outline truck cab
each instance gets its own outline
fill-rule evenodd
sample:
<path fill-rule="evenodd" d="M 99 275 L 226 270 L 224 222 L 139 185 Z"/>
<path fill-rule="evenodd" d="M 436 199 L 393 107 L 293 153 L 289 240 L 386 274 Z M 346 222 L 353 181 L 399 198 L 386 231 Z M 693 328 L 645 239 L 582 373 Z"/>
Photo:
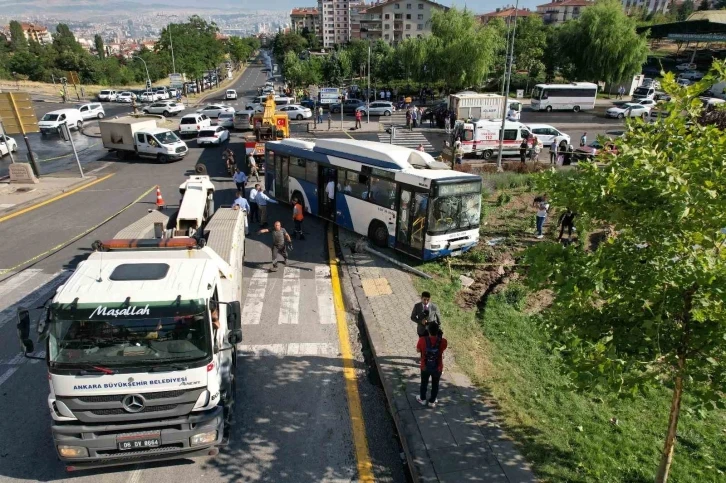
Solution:
<path fill-rule="evenodd" d="M 162 128 L 157 128 L 148 130 L 136 132 L 135 137 L 136 148 L 138 156 L 156 158 L 163 163 L 169 160 L 179 160 L 186 156 L 188 149 L 187 145 L 170 130 Z"/>

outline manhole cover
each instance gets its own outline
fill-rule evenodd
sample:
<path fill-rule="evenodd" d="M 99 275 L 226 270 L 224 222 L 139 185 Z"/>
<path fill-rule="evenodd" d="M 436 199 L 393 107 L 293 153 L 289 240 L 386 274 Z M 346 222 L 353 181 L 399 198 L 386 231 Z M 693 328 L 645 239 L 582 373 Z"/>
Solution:
<path fill-rule="evenodd" d="M 35 190 L 35 188 L 27 187 L 20 187 L 22 188 L 18 188 L 14 191 L 17 193 L 26 193 L 31 192 Z"/>

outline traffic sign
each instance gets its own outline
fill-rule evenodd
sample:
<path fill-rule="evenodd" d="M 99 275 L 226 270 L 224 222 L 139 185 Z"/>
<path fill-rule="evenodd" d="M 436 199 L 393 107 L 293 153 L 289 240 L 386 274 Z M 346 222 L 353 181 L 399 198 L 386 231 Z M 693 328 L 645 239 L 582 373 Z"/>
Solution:
<path fill-rule="evenodd" d="M 174 73 L 170 74 L 169 73 L 170 82 L 170 86 L 176 88 L 182 88 L 184 83 L 182 74 Z"/>
<path fill-rule="evenodd" d="M 70 82 L 75 85 L 79 85 L 80 83 L 79 78 L 77 72 L 73 71 L 68 71 L 68 75 L 67 80 Z"/>
<path fill-rule="evenodd" d="M 0 93 L 0 117 L 2 120 L 5 128 L 6 134 L 24 134 L 28 133 L 39 132 L 38 121 L 29 94 L 25 92 L 8 92 L 4 93 Z"/>

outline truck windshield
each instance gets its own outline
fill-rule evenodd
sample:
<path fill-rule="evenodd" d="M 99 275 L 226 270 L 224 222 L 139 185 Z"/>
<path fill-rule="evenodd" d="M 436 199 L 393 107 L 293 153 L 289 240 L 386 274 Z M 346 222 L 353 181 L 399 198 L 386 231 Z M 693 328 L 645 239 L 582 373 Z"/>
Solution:
<path fill-rule="evenodd" d="M 139 318 L 129 318 L 101 316 L 98 320 L 78 317 L 73 319 L 53 318 L 49 330 L 49 359 L 52 366 L 60 367 L 93 364 L 101 364 L 105 366 L 157 364 L 167 362 L 190 362 L 208 357 L 211 352 L 211 333 L 208 313 L 204 311 L 196 314 Z"/>
<path fill-rule="evenodd" d="M 433 234 L 440 234 L 475 228 L 479 226 L 480 218 L 481 196 L 479 192 L 470 194 L 455 196 L 446 196 L 434 198 L 430 208 L 429 217 L 429 231 Z"/>
<path fill-rule="evenodd" d="M 173 144 L 181 140 L 172 132 L 168 131 L 159 134 L 155 134 L 156 139 L 162 144 Z"/>

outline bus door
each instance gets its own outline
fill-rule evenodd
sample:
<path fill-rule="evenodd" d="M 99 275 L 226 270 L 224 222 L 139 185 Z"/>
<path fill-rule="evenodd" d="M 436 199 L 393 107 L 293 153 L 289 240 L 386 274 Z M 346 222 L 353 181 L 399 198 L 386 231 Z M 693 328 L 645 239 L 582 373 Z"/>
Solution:
<path fill-rule="evenodd" d="M 337 191 L 337 169 L 326 167 L 319 165 L 318 188 L 317 192 L 318 194 L 318 216 L 334 221 L 336 210 L 335 195 Z M 333 199 L 331 200 L 328 195 L 327 190 L 328 183 L 332 181 L 333 183 Z"/>
<path fill-rule="evenodd" d="M 276 154 L 275 157 L 275 198 L 288 202 L 289 167 L 289 157 Z"/>
<path fill-rule="evenodd" d="M 419 257 L 423 255 L 424 244 L 427 225 L 427 212 L 429 197 L 428 192 L 421 191 L 417 191 L 418 188 L 406 186 L 399 186 L 399 202 L 396 233 L 396 248 L 400 250 Z"/>

